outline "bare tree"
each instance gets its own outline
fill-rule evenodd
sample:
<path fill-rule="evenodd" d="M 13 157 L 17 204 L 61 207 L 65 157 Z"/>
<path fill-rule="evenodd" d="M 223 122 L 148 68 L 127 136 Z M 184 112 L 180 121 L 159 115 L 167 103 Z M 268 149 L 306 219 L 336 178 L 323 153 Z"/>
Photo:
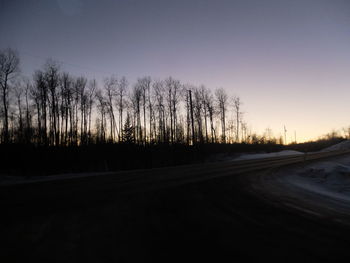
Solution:
<path fill-rule="evenodd" d="M 49 100 L 50 112 L 49 110 L 50 118 L 50 140 L 52 144 L 59 145 L 59 116 L 58 97 L 59 95 L 57 91 L 59 84 L 60 77 L 59 74 L 59 68 L 58 63 L 52 60 L 48 60 L 45 66 L 45 72 L 44 74 L 45 84 L 47 87 L 50 94 Z"/>
<path fill-rule="evenodd" d="M 246 123 L 243 121 L 241 121 L 241 132 L 242 136 L 241 141 L 244 143 L 248 143 L 249 134 L 247 133 L 249 133 L 247 123 Z"/>
<path fill-rule="evenodd" d="M 144 144 L 146 143 L 147 139 L 147 134 L 146 115 L 146 109 L 148 101 L 147 100 L 147 93 L 151 92 L 150 91 L 151 79 L 150 77 L 142 77 L 144 78 L 139 78 L 136 85 L 137 85 L 141 92 L 142 101 L 143 113 L 143 119 L 144 125 L 143 129 L 144 137 Z"/>
<path fill-rule="evenodd" d="M 77 80 L 77 90 L 80 104 L 79 109 L 80 107 L 80 143 L 82 144 L 86 144 L 87 142 L 87 114 L 88 108 L 88 96 L 86 88 L 87 83 L 87 79 L 83 77 L 79 77 Z"/>
<path fill-rule="evenodd" d="M 72 140 L 72 144 L 77 145 L 78 143 L 78 139 L 79 119 L 79 115 L 80 97 L 80 93 L 81 79 L 77 78 L 75 78 L 72 87 L 72 97 L 71 104 L 72 102 L 71 108 L 72 114 L 70 127 L 71 127 Z"/>
<path fill-rule="evenodd" d="M 3 125 L 3 129 L 4 143 L 9 143 L 9 112 L 8 114 L 9 106 L 9 82 L 13 80 L 17 75 L 19 71 L 19 64 L 20 62 L 19 57 L 16 51 L 9 48 L 4 50 L 0 51 L 0 82 L 2 101 L 3 110 L 4 114 Z"/>
<path fill-rule="evenodd" d="M 30 143 L 32 138 L 32 106 L 30 103 L 30 94 L 32 89 L 32 85 L 29 80 L 30 79 L 25 79 L 24 93 L 25 99 L 25 135 L 24 133 L 26 143 Z"/>
<path fill-rule="evenodd" d="M 37 110 L 38 133 L 38 143 L 47 145 L 48 144 L 47 135 L 47 112 L 48 96 L 48 92 L 46 84 L 45 86 L 45 82 L 44 73 L 39 70 L 34 73 L 33 79 L 34 77 L 34 84 L 33 89 L 31 92 L 31 94 L 35 102 Z"/>
<path fill-rule="evenodd" d="M 17 106 L 18 125 L 17 130 L 17 134 L 16 138 L 18 142 L 23 143 L 24 135 L 23 115 L 23 100 L 22 102 L 24 92 L 24 88 L 22 85 L 21 81 L 17 81 L 15 85 L 14 86 L 14 93 L 15 99 Z"/>
<path fill-rule="evenodd" d="M 239 142 L 239 134 L 241 119 L 241 115 L 242 115 L 241 111 L 241 107 L 242 103 L 240 97 L 236 96 L 233 99 L 233 105 L 235 116 L 236 123 L 235 128 L 236 128 L 235 137 L 235 141 L 238 142 Z"/>
<path fill-rule="evenodd" d="M 171 77 L 170 77 L 165 80 L 166 97 L 168 113 L 170 117 L 170 137 L 171 143 L 174 143 L 175 139 L 177 139 L 177 133 L 176 135 L 177 127 L 177 117 L 179 101 L 179 97 L 181 89 L 181 86 L 180 81 L 176 80 Z"/>
<path fill-rule="evenodd" d="M 117 92 L 117 87 L 118 81 L 116 77 L 114 76 L 109 77 L 111 78 L 106 78 L 105 80 L 104 87 L 106 95 L 106 102 L 108 107 L 107 108 L 110 121 L 110 140 L 113 142 L 115 139 L 116 125 L 113 104 L 114 106 L 114 98 Z"/>
<path fill-rule="evenodd" d="M 190 135 L 193 135 L 191 131 L 192 122 L 191 115 L 191 103 L 190 99 L 192 93 L 191 86 L 187 84 L 188 85 L 183 85 L 183 91 L 182 91 L 185 102 L 186 118 L 186 144 L 189 145 L 190 145 L 191 139 Z M 194 137 L 192 136 L 192 143 L 194 143 Z"/>
<path fill-rule="evenodd" d="M 142 90 L 140 86 L 136 84 L 133 89 L 132 93 L 130 95 L 130 99 L 133 110 L 134 120 L 134 124 L 135 130 L 134 135 L 136 140 L 139 144 L 143 142 L 143 136 L 141 124 L 141 106 L 142 94 Z"/>
<path fill-rule="evenodd" d="M 101 90 L 97 90 L 96 94 L 97 102 L 98 100 L 97 108 L 99 111 L 100 115 L 100 119 L 98 118 L 96 119 L 97 125 L 97 137 L 99 142 L 105 142 L 106 140 L 106 134 L 105 130 L 106 124 L 106 113 L 108 105 L 107 104 L 106 99 L 105 99 Z"/>
<path fill-rule="evenodd" d="M 147 102 L 148 100 L 149 118 L 149 142 L 152 143 L 154 142 L 154 136 L 156 129 L 155 116 L 153 104 L 155 103 L 152 95 L 152 91 L 151 86 L 149 86 L 148 93 L 148 97 Z"/>
<path fill-rule="evenodd" d="M 153 94 L 155 101 L 155 110 L 157 111 L 158 127 L 158 136 L 155 136 L 158 138 L 158 142 L 165 142 L 166 140 L 166 129 L 165 124 L 166 126 L 165 116 L 165 112 L 164 95 L 165 91 L 164 86 L 162 81 L 154 81 L 152 87 L 153 85 L 154 96 Z"/>
<path fill-rule="evenodd" d="M 72 137 L 72 133 L 70 132 L 68 136 L 68 132 L 69 126 L 72 122 L 72 107 L 71 109 L 72 102 L 71 104 L 72 96 L 72 80 L 68 73 L 63 73 L 61 76 L 60 84 L 61 90 L 61 119 L 62 117 L 61 124 L 61 144 L 66 145 L 68 145 L 67 144 L 69 140 L 69 144 L 71 144 Z"/>
<path fill-rule="evenodd" d="M 88 142 L 91 143 L 92 136 L 91 135 L 91 128 L 92 114 L 92 110 L 96 94 L 97 84 L 96 80 L 95 79 L 91 81 L 90 80 L 88 87 L 88 95 L 87 93 L 88 99 L 87 103 L 88 102 L 87 106 L 88 110 Z"/>
<path fill-rule="evenodd" d="M 207 120 L 208 116 L 208 108 L 207 106 L 208 102 L 207 102 L 210 98 L 209 99 L 210 94 L 208 89 L 206 89 L 204 85 L 201 85 L 200 89 L 202 104 L 203 116 L 204 120 L 205 136 L 205 141 L 207 144 L 209 140 L 208 133 L 208 124 Z"/>
<path fill-rule="evenodd" d="M 214 125 L 215 110 L 214 103 L 214 98 L 209 89 L 205 96 L 205 108 L 206 108 L 210 123 L 211 137 L 211 141 L 213 144 L 216 140 L 216 135 Z"/>
<path fill-rule="evenodd" d="M 265 142 L 267 136 L 252 138 L 251 132 L 243 121 L 241 107 L 242 103 L 239 97 L 233 97 L 232 102 L 234 116 L 227 119 L 228 97 L 224 89 L 218 89 L 213 92 L 202 85 L 198 88 L 190 85 L 183 86 L 178 80 L 171 77 L 164 80 L 151 81 L 150 77 L 138 78 L 130 94 L 127 89 L 128 83 L 125 77 L 118 80 L 115 76 L 106 79 L 102 90 L 98 90 L 96 80 L 89 81 L 84 77 L 74 77 L 66 73 L 61 73 L 57 62 L 49 60 L 42 69 L 35 72 L 32 83 L 28 81 L 14 86 L 19 62 L 14 51 L 1 51 L 1 90 L 2 100 L 1 107 L 2 141 L 30 142 L 38 144 L 51 145 L 74 145 L 90 143 L 96 138 L 96 142 L 116 141 L 121 142 L 125 141 L 124 134 L 128 130 L 128 137 L 127 141 L 141 144 L 152 143 L 184 143 L 189 144 L 199 142 L 203 143 L 216 142 L 227 143 L 234 142 Z M 94 120 L 96 124 L 96 129 L 90 125 Z"/>
<path fill-rule="evenodd" d="M 202 112 L 203 106 L 202 93 L 200 89 L 196 88 L 194 91 L 194 98 L 193 103 L 194 115 L 197 123 L 196 128 L 197 140 L 201 143 L 203 143 L 202 120 Z"/>
<path fill-rule="evenodd" d="M 223 143 L 226 143 L 226 133 L 225 135 L 226 128 L 225 123 L 226 125 L 226 113 L 228 96 L 223 88 L 220 88 L 215 91 L 215 96 L 216 96 L 218 112 L 220 113 L 221 126 L 222 130 L 221 138 Z"/>
<path fill-rule="evenodd" d="M 350 137 L 350 126 L 346 127 L 343 127 L 342 130 L 344 134 L 346 140 L 347 138 L 349 141 Z"/>
<path fill-rule="evenodd" d="M 128 83 L 125 77 L 122 77 L 118 83 L 117 86 L 117 108 L 119 112 L 119 131 L 122 131 L 123 127 L 123 115 L 124 109 L 126 105 L 125 98 L 126 98 Z M 123 141 L 123 133 L 120 132 L 119 135 L 118 141 L 120 142 Z M 129 120 L 130 122 L 130 118 L 129 116 Z"/>

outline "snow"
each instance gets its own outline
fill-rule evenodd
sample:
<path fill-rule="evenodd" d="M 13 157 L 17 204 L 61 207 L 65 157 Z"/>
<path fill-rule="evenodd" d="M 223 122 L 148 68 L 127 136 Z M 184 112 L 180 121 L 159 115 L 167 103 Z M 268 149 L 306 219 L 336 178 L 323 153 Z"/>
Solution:
<path fill-rule="evenodd" d="M 331 146 L 322 150 L 322 152 L 331 151 L 346 150 L 350 150 L 350 140 L 346 140 L 342 142 Z"/>
<path fill-rule="evenodd" d="M 280 157 L 285 156 L 300 155 L 304 154 L 304 153 L 292 150 L 284 150 L 284 151 L 268 153 L 250 154 L 243 154 L 238 157 L 233 159 L 234 161 L 247 160 L 258 159 L 263 158 Z"/>
<path fill-rule="evenodd" d="M 329 161 L 321 161 L 313 163 L 301 168 L 293 170 L 295 172 L 290 172 L 282 179 L 287 183 L 317 194 L 339 200 L 345 201 L 350 203 L 350 156 L 343 156 Z"/>
<path fill-rule="evenodd" d="M 301 155 L 305 153 L 303 153 L 298 151 L 290 150 L 284 150 L 284 151 L 268 153 L 261 153 L 247 154 L 243 154 L 233 159 L 234 161 L 245 160 L 250 160 L 263 158 L 280 157 L 284 156 Z M 337 151 L 342 150 L 350 150 L 350 140 L 346 140 L 342 142 L 331 146 L 320 151 L 321 152 Z"/>

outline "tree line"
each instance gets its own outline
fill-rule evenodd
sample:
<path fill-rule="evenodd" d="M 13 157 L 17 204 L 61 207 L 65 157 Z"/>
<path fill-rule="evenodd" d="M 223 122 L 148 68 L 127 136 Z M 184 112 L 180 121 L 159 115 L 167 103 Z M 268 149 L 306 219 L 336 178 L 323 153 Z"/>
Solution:
<path fill-rule="evenodd" d="M 24 78 L 20 75 L 20 61 L 18 53 L 12 49 L 5 49 L 0 52 L 0 69 L 1 103 L 0 109 L 1 125 L 1 143 L 26 143 L 40 145 L 84 145 L 94 143 L 133 143 L 141 145 L 150 144 L 185 144 L 189 145 L 207 143 L 232 143 L 237 142 L 256 143 L 268 139 L 252 134 L 243 118 L 242 102 L 239 96 L 230 97 L 222 87 L 213 91 L 202 85 L 198 87 L 182 83 L 173 77 L 169 77 L 163 80 L 155 80 L 148 76 L 136 79 L 136 83 L 131 85 L 125 77 L 119 78 L 113 75 L 104 79 L 103 83 L 100 87 L 95 79 L 89 80 L 82 76 L 76 77 L 62 70 L 58 62 L 49 59 L 42 68 L 34 71 L 32 79 Z"/>

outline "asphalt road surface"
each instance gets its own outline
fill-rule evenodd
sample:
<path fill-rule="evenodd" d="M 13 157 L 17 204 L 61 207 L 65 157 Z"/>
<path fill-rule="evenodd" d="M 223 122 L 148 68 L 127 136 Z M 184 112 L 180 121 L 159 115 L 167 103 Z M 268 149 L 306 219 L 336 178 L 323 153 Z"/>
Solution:
<path fill-rule="evenodd" d="M 115 173 L 54 181 L 38 182 L 26 184 L 6 185 L 0 187 L 1 222 L 0 229 L 0 262 L 150 262 L 154 261 L 171 262 L 200 262 L 206 260 L 217 262 L 265 261 L 270 262 L 337 262 L 341 259 L 349 259 L 350 238 L 349 213 L 345 208 L 339 212 L 329 208 L 330 201 L 314 194 L 304 193 L 285 185 L 274 179 L 276 175 L 283 176 L 284 165 L 294 166 L 303 165 L 302 159 L 333 158 L 331 154 L 320 156 L 295 156 L 237 162 L 227 162 Z"/>

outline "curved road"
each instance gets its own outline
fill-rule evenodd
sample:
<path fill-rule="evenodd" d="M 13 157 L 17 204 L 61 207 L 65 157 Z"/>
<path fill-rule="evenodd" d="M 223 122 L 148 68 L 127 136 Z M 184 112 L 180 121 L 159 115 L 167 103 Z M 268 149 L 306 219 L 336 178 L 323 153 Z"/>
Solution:
<path fill-rule="evenodd" d="M 286 165 L 290 168 L 321 158 L 329 158 L 350 152 L 333 152 L 245 161 L 217 163 L 114 173 L 60 180 L 0 186 L 1 223 L 0 228 L 1 240 L 0 262 L 22 262 L 30 260 L 36 262 L 143 262 L 158 261 L 167 262 L 215 260 L 217 262 L 263 260 L 279 262 L 312 262 L 337 261 L 347 256 L 350 243 L 349 211 L 344 208 L 341 212 L 330 209 L 327 203 L 331 200 L 323 200 L 318 196 L 289 187 L 277 180 Z"/>

